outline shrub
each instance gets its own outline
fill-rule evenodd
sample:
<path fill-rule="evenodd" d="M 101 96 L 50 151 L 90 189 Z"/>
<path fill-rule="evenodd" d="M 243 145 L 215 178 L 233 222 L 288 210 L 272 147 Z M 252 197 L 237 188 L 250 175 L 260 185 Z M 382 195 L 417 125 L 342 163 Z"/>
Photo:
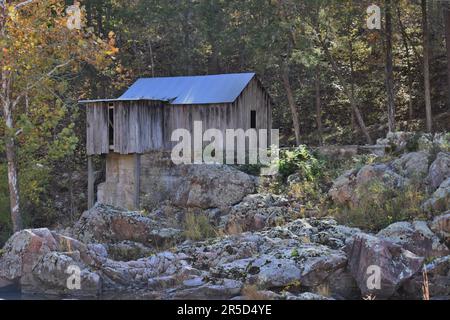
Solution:
<path fill-rule="evenodd" d="M 304 180 L 311 181 L 315 180 L 317 177 L 321 175 L 323 166 L 322 162 L 317 159 L 308 149 L 306 146 L 303 145 L 293 150 L 282 151 L 280 152 L 279 167 L 279 171 L 281 175 L 285 178 L 297 172 Z"/>
<path fill-rule="evenodd" d="M 211 224 L 207 216 L 201 213 L 197 213 L 191 210 L 186 213 L 185 218 L 185 227 L 184 234 L 186 238 L 191 240 L 198 241 L 203 240 L 217 236 L 217 232 L 216 231 Z"/>

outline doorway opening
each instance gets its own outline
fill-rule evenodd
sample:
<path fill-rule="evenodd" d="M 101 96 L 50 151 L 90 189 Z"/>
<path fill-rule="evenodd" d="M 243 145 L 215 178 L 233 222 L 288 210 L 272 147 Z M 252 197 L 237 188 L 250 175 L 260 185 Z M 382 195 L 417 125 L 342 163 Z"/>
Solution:
<path fill-rule="evenodd" d="M 109 142 L 110 150 L 114 150 L 114 144 L 115 146 L 114 139 L 114 104 L 112 103 L 110 103 L 108 109 L 108 124 Z"/>
<path fill-rule="evenodd" d="M 256 110 L 251 110 L 251 124 L 250 128 L 253 129 L 257 129 L 257 117 Z"/>

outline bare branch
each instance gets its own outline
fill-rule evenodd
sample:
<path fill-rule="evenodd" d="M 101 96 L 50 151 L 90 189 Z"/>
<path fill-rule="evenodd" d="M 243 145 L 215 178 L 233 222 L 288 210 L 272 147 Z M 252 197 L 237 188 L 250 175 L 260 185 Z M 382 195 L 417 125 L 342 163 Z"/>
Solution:
<path fill-rule="evenodd" d="M 21 94 L 15 99 L 13 103 L 13 107 L 16 106 L 20 99 L 24 97 L 30 90 L 34 88 L 40 83 L 44 80 L 52 76 L 55 72 L 64 67 L 70 64 L 73 60 L 69 60 L 65 62 L 56 66 L 51 70 L 47 73 L 43 75 L 37 80 L 33 83 L 27 86 Z"/>
<path fill-rule="evenodd" d="M 25 1 L 24 1 L 20 3 L 15 6 L 15 9 L 19 9 L 32 3 L 36 1 L 34 0 L 27 0 Z"/>

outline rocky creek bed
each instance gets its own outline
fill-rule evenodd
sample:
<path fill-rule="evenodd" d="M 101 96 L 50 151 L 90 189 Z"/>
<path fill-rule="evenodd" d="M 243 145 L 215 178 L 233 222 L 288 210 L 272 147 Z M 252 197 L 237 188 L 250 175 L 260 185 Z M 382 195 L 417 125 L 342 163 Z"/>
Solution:
<path fill-rule="evenodd" d="M 98 205 L 84 214 L 70 236 L 45 229 L 24 230 L 15 234 L 4 247 L 0 260 L 0 275 L 3 286 L 19 284 L 23 294 L 51 295 L 59 297 L 93 298 L 174 299 L 245 299 L 252 295 L 272 299 L 299 299 L 308 298 L 359 299 L 372 294 L 381 299 L 420 299 L 422 294 L 422 267 L 426 268 L 432 297 L 441 298 L 450 296 L 450 254 L 447 245 L 450 232 L 450 212 L 436 218 L 430 222 L 421 221 L 396 223 L 376 235 L 364 233 L 357 229 L 339 225 L 332 219 L 299 219 L 281 226 L 198 242 L 184 241 L 181 235 L 174 238 L 175 230 L 156 229 L 151 218 L 124 211 L 119 214 L 115 209 Z M 95 235 L 107 235 L 114 244 L 140 258 L 129 261 L 114 261 L 108 251 L 112 244 Z M 382 273 L 381 290 L 370 290 L 367 286 L 368 266 L 380 266 Z M 68 267 L 77 265 L 81 271 L 81 290 L 71 290 L 67 289 Z M 170 249 L 149 254 L 150 244 L 168 240 L 174 241 Z M 147 238 L 133 238 L 134 242 L 123 242 L 122 237 L 131 235 L 152 235 Z"/>

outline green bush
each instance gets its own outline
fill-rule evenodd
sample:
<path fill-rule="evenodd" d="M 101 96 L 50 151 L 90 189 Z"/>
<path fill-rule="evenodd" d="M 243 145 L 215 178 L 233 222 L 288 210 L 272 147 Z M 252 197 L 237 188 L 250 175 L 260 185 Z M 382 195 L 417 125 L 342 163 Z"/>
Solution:
<path fill-rule="evenodd" d="M 298 173 L 304 180 L 309 181 L 313 181 L 321 175 L 323 167 L 323 163 L 316 158 L 308 149 L 306 146 L 303 145 L 293 150 L 284 150 L 280 152 L 279 167 L 279 173 L 285 178 L 293 174 Z"/>

